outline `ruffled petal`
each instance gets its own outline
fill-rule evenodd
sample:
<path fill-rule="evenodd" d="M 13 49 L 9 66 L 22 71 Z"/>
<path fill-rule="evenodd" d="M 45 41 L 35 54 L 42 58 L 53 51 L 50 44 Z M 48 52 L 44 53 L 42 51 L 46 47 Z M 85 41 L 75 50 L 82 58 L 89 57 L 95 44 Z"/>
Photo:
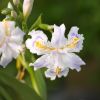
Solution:
<path fill-rule="evenodd" d="M 80 57 L 73 53 L 66 53 L 68 54 L 63 54 L 61 55 L 62 63 L 63 65 L 67 67 L 72 69 L 76 69 L 78 71 L 82 70 L 81 69 L 80 65 L 81 67 L 81 65 L 85 65 L 85 63 Z"/>
<path fill-rule="evenodd" d="M 68 67 L 64 68 L 62 70 L 58 75 L 59 78 L 63 76 L 66 77 L 68 75 L 69 69 Z"/>
<path fill-rule="evenodd" d="M 69 70 L 70 69 L 66 67 L 66 68 L 61 67 L 63 68 L 57 67 L 53 66 L 55 67 L 47 69 L 47 71 L 45 71 L 45 75 L 46 77 L 52 79 L 50 80 L 55 80 L 56 77 L 61 78 L 62 76 L 66 77 L 68 74 Z"/>
<path fill-rule="evenodd" d="M 31 30 L 33 31 L 29 32 L 29 34 L 34 40 L 35 41 L 38 39 L 43 39 L 41 40 L 47 41 L 48 40 L 47 36 L 43 33 L 44 32 L 40 30 L 34 31 L 36 30 Z"/>
<path fill-rule="evenodd" d="M 63 23 L 60 27 L 55 25 L 54 26 L 54 32 L 52 34 L 51 44 L 55 47 L 59 48 L 64 46 L 65 45 L 67 40 L 64 35 L 65 33 L 65 25 Z"/>
<path fill-rule="evenodd" d="M 52 79 L 50 80 L 55 80 L 56 79 L 56 75 L 53 69 L 47 69 L 47 71 L 45 71 L 45 75 L 46 77 Z"/>
<path fill-rule="evenodd" d="M 20 53 L 21 53 L 23 48 L 22 49 L 22 45 L 19 45 L 15 43 L 9 43 L 8 45 L 8 49 L 9 47 L 12 52 L 13 59 L 14 57 L 16 59 Z"/>
<path fill-rule="evenodd" d="M 28 34 L 32 37 L 31 38 L 26 40 L 26 46 L 30 51 L 32 53 L 36 53 L 37 55 L 41 55 L 46 53 L 48 51 L 47 42 L 48 39 L 46 35 L 41 31 L 37 31 L 34 30 Z"/>
<path fill-rule="evenodd" d="M 21 43 L 22 45 L 23 39 L 23 38 L 25 34 L 19 27 L 17 27 L 12 31 L 11 36 L 9 41 L 20 45 Z"/>
<path fill-rule="evenodd" d="M 83 41 L 84 39 L 83 34 L 78 34 L 78 32 L 79 28 L 77 27 L 72 27 L 68 35 L 68 39 L 67 46 L 66 47 L 68 48 L 66 48 L 68 52 L 80 52 L 78 51 L 82 50 L 83 46 Z"/>
<path fill-rule="evenodd" d="M 47 54 L 48 55 L 44 55 L 37 59 L 34 63 L 30 63 L 30 66 L 34 66 L 34 70 L 36 70 L 43 67 L 47 67 L 49 64 L 50 58 L 49 60 L 49 55 Z"/>
<path fill-rule="evenodd" d="M 0 61 L 0 65 L 4 67 L 6 67 L 8 64 L 9 63 L 12 61 L 13 56 L 12 52 L 9 48 L 5 48 L 5 49 L 1 55 Z"/>
<path fill-rule="evenodd" d="M 37 52 L 34 48 L 33 40 L 31 39 L 27 39 L 25 43 L 27 48 L 29 49 L 31 53 L 37 53 Z"/>

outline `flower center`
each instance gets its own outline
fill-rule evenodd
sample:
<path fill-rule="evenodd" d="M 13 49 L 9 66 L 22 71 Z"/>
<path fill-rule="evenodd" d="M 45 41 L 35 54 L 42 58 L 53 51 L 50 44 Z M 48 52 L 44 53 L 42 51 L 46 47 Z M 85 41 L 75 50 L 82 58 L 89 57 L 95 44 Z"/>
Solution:
<path fill-rule="evenodd" d="M 55 71 L 55 72 L 57 76 L 60 72 L 61 74 L 61 68 L 57 67 Z"/>
<path fill-rule="evenodd" d="M 41 42 L 43 41 L 38 40 L 34 42 L 36 43 L 34 43 L 37 48 L 45 51 L 50 51 L 48 52 L 53 51 L 61 52 L 59 51 L 67 47 L 68 48 L 75 48 L 78 42 L 79 42 L 79 38 L 75 37 L 74 37 L 71 42 L 72 43 L 70 43 L 66 45 L 62 48 L 55 48 L 51 46 L 51 47 L 46 45 Z"/>

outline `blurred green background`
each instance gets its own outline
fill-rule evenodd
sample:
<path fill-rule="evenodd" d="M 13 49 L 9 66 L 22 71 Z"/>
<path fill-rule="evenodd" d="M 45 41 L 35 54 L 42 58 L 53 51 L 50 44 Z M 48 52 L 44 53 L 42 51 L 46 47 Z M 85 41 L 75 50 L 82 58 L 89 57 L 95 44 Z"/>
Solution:
<path fill-rule="evenodd" d="M 48 95 L 48 100 L 100 100 L 100 0 L 35 0 L 31 16 L 30 17 L 29 22 L 28 20 L 29 25 L 33 23 L 40 14 L 42 13 L 43 16 L 42 17 L 44 22 L 48 24 L 55 24 L 59 25 L 63 23 L 66 25 L 66 32 L 67 34 L 72 26 L 77 26 L 80 28 L 79 33 L 84 34 L 85 39 L 84 42 L 84 47 L 82 51 L 78 54 L 86 63 L 86 66 L 82 66 L 82 71 L 78 73 L 74 70 L 73 71 L 71 70 L 66 78 L 56 79 L 55 81 L 51 81 L 48 79 L 44 79 L 46 80 Z M 0 10 L 7 5 L 7 0 L 0 0 Z M 14 66 L 13 64 L 9 64 L 13 66 L 11 66 L 5 70 L 5 72 L 10 69 L 11 70 Z M 4 16 L 0 14 L 0 16 L 3 16 L 0 19 L 2 20 Z M 12 75 L 14 74 L 10 73 L 8 73 Z"/>

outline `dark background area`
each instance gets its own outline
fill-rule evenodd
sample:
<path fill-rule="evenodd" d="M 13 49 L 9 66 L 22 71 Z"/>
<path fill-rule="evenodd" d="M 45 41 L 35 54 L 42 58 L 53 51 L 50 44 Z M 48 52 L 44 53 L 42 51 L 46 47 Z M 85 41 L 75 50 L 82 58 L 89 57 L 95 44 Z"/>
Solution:
<path fill-rule="evenodd" d="M 66 25 L 66 34 L 67 34 L 72 26 L 77 26 L 80 28 L 79 32 L 80 34 L 84 34 L 85 39 L 84 42 L 84 46 L 83 50 L 78 54 L 86 63 L 86 66 L 82 66 L 82 71 L 79 72 L 79 73 L 74 70 L 72 71 L 71 69 L 67 77 L 65 78 L 56 79 L 55 81 L 51 81 L 48 79 L 46 79 L 48 95 L 48 100 L 100 100 L 100 0 L 35 0 L 32 13 L 28 22 L 30 26 L 42 12 L 42 16 L 44 23 L 51 24 L 49 25 L 55 24 L 59 25 L 63 23 Z M 0 10 L 7 5 L 7 0 L 0 0 Z M 2 21 L 3 16 L 0 18 Z M 11 64 L 12 66 L 14 65 L 12 64 Z"/>

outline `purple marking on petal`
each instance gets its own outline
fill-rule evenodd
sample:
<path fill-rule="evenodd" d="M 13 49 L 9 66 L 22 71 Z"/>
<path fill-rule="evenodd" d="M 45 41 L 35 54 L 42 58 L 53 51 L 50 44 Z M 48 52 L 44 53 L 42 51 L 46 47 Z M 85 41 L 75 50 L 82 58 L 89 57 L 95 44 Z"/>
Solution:
<path fill-rule="evenodd" d="M 73 33 L 70 35 L 73 37 L 79 37 L 79 34 Z"/>
<path fill-rule="evenodd" d="M 41 39 L 43 40 L 44 39 L 40 36 L 37 36 L 35 40 L 40 38 Z"/>
<path fill-rule="evenodd" d="M 77 34 L 73 33 L 72 32 L 71 36 L 75 36 Z"/>
<path fill-rule="evenodd" d="M 42 37 L 38 36 L 34 39 L 33 44 L 36 40 L 41 39 L 43 40 Z"/>
<path fill-rule="evenodd" d="M 52 74 L 54 74 L 55 73 L 53 69 L 51 69 L 50 72 Z"/>

